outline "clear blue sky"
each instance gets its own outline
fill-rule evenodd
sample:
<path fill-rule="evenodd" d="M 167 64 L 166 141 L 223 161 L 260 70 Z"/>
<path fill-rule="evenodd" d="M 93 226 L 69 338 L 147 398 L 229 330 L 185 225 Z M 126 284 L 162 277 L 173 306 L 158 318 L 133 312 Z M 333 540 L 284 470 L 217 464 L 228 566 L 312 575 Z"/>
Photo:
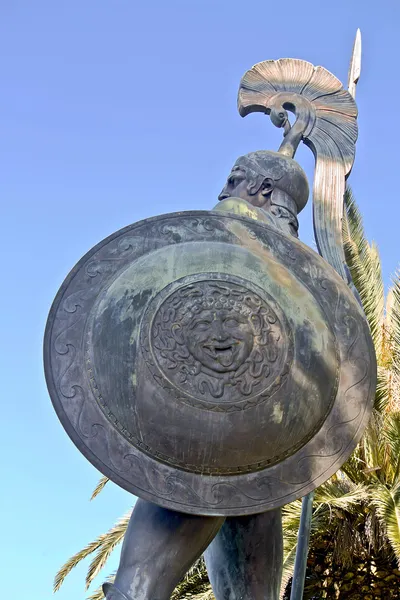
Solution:
<path fill-rule="evenodd" d="M 380 245 L 386 283 L 400 260 L 399 225 L 400 221 L 398 147 L 399 127 L 396 103 L 400 93 L 399 74 L 400 3 L 396 0 L 338 0 L 334 2 L 294 1 L 181 0 L 137 2 L 130 0 L 0 0 L 0 139 L 3 266 L 1 301 L 2 361 L 2 407 L 0 520 L 2 540 L 0 554 L 2 596 L 10 600 L 50 600 L 52 580 L 57 568 L 73 553 L 109 527 L 135 501 L 131 495 L 110 485 L 92 505 L 87 500 L 100 475 L 77 451 L 56 419 L 46 390 L 42 369 L 42 337 L 48 310 L 62 279 L 84 252 L 107 235 L 132 222 L 159 213 L 212 207 L 234 160 L 242 153 L 263 148 L 277 149 L 281 133 L 259 114 L 240 119 L 236 111 L 237 86 L 243 73 L 256 62 L 270 58 L 299 57 L 324 66 L 345 82 L 354 33 L 359 26 L 363 35 L 363 70 L 357 92 L 360 132 L 357 159 L 350 181 L 365 218 L 368 235 Z M 84 600 L 84 568 L 78 568 L 55 598 L 59 600 Z M 310 210 L 305 211 L 301 223 L 301 239 L 312 244 Z M 311 153 L 305 148 L 297 156 L 311 175 Z"/>

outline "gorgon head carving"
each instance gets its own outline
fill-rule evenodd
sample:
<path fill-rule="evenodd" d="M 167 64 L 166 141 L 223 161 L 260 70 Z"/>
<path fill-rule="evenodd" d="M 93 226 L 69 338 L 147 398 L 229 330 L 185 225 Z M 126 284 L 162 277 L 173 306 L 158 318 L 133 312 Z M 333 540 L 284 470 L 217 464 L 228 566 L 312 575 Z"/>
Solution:
<path fill-rule="evenodd" d="M 281 335 L 281 328 L 276 314 L 257 294 L 236 284 L 217 281 L 200 281 L 178 289 L 161 306 L 153 322 L 152 337 L 153 347 L 157 349 L 159 360 L 176 382 L 183 386 L 195 387 L 194 391 L 203 395 L 209 393 L 214 397 L 222 397 L 227 384 L 235 386 L 245 395 L 251 394 L 255 387 L 270 374 L 270 365 L 277 360 Z"/>

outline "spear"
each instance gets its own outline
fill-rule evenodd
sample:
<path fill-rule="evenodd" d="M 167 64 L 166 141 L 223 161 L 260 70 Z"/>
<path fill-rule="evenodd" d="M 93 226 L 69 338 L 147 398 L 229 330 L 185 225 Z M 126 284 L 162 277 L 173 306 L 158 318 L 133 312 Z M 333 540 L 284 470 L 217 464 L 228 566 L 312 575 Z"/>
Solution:
<path fill-rule="evenodd" d="M 312 512 L 312 508 L 314 493 L 313 491 L 302 499 L 302 508 L 298 535 L 298 539 L 292 583 L 290 600 L 302 600 L 304 588 L 309 542 L 311 530 Z M 355 98 L 357 84 L 361 73 L 361 33 L 358 27 L 355 38 L 349 67 L 348 80 L 348 92 Z"/>
<path fill-rule="evenodd" d="M 348 90 L 351 95 L 355 98 L 356 92 L 356 86 L 359 80 L 361 72 L 361 51 L 362 53 L 361 34 L 360 29 L 357 29 L 352 52 L 348 75 Z"/>

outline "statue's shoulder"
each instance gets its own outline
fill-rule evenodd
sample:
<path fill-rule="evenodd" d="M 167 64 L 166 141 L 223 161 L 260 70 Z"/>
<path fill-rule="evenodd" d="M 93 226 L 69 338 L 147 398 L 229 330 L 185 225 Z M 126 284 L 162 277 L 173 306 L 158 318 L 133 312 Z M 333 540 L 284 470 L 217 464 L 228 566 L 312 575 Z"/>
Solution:
<path fill-rule="evenodd" d="M 272 226 L 284 233 L 297 237 L 297 235 L 293 233 L 294 230 L 290 228 L 290 225 L 287 220 L 283 220 L 280 215 L 276 215 L 261 208 L 254 206 L 248 202 L 240 198 L 231 197 L 219 202 L 212 210 L 215 211 L 226 212 L 255 220 Z"/>

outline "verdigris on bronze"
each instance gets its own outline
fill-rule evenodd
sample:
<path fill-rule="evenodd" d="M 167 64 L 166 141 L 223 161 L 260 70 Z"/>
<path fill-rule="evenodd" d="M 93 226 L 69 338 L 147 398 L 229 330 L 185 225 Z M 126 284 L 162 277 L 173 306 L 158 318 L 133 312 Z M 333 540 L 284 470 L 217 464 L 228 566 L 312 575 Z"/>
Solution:
<path fill-rule="evenodd" d="M 139 496 L 125 540 L 115 585 L 107 588 L 107 598 L 167 599 L 190 564 L 207 548 L 206 562 L 217 598 L 278 598 L 282 556 L 280 506 L 309 493 L 338 470 L 358 442 L 370 415 L 375 388 L 375 356 L 366 318 L 349 288 L 341 238 L 344 183 L 353 163 L 357 130 L 355 101 L 330 72 L 303 61 L 287 59 L 260 63 L 245 74 L 239 89 L 239 112 L 243 116 L 255 110 L 269 114 L 274 125 L 284 128 L 284 140 L 278 152 L 256 151 L 237 159 L 214 210 L 167 214 L 130 225 L 105 239 L 79 261 L 60 289 L 51 309 L 45 336 L 45 369 L 50 394 L 61 422 L 76 445 L 95 466 L 117 484 Z M 298 213 L 304 208 L 309 195 L 306 175 L 293 157 L 300 140 L 310 146 L 317 160 L 313 195 L 316 242 L 323 258 L 298 240 Z M 290 126 L 287 111 L 295 113 L 295 124 Z"/>

